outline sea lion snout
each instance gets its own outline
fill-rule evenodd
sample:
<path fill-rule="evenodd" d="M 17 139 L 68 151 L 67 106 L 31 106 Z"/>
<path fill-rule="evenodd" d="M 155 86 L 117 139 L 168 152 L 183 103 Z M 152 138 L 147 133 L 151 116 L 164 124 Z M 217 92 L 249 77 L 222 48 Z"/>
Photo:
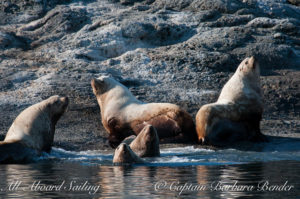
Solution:
<path fill-rule="evenodd" d="M 148 124 L 144 127 L 145 132 L 146 131 L 148 131 L 152 133 L 155 129 L 152 125 Z"/>
<path fill-rule="evenodd" d="M 144 139 L 146 139 L 150 141 L 154 141 L 152 140 L 156 139 L 157 135 L 156 135 L 157 133 L 156 128 L 149 124 L 148 124 L 141 130 L 140 134 L 143 134 Z"/>
<path fill-rule="evenodd" d="M 63 103 L 65 108 L 66 107 L 67 107 L 69 103 L 69 99 L 66 95 L 66 97 L 61 97 L 60 99 Z"/>
<path fill-rule="evenodd" d="M 256 60 L 255 56 L 251 56 L 253 57 L 250 57 L 248 61 L 249 65 L 253 67 L 254 69 L 256 67 L 257 63 L 257 58 Z"/>
<path fill-rule="evenodd" d="M 148 125 L 149 130 L 152 134 L 153 133 L 155 129 L 152 125 Z"/>
<path fill-rule="evenodd" d="M 125 155 L 129 150 L 129 148 L 127 144 L 123 143 L 122 144 L 121 143 L 117 149 L 118 150 L 124 151 Z"/>
<path fill-rule="evenodd" d="M 93 77 L 91 80 L 91 86 L 94 87 L 95 87 L 96 81 L 95 77 L 94 79 Z"/>
<path fill-rule="evenodd" d="M 147 131 L 148 131 L 152 141 L 153 140 L 154 140 L 156 136 L 157 133 L 155 127 L 151 126 L 153 125 L 148 125 L 147 127 Z"/>

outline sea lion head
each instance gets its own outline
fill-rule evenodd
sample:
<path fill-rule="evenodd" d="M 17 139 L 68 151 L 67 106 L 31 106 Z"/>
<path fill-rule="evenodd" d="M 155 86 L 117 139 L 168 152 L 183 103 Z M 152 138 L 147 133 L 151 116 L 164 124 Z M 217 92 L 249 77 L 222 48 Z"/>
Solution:
<path fill-rule="evenodd" d="M 49 97 L 46 101 L 47 106 L 50 110 L 50 115 L 51 119 L 54 123 L 55 124 L 66 110 L 67 107 L 69 103 L 69 101 L 68 97 L 63 97 L 56 95 L 54 96 Z"/>
<path fill-rule="evenodd" d="M 101 76 L 97 78 L 93 78 L 91 81 L 91 85 L 93 90 L 93 92 L 96 96 L 101 95 L 108 91 L 112 88 L 112 86 L 116 84 L 116 81 L 108 76 Z"/>
<path fill-rule="evenodd" d="M 245 58 L 240 64 L 237 70 L 238 72 L 239 70 L 239 74 L 241 74 L 245 77 L 247 77 L 251 79 L 254 79 L 260 76 L 260 69 L 259 64 L 257 60 L 258 59 L 253 56 L 252 57 L 248 58 L 250 57 Z"/>
<path fill-rule="evenodd" d="M 156 140 L 158 140 L 158 135 L 156 129 L 156 128 L 151 125 L 149 125 L 149 124 L 145 126 L 140 133 L 142 135 L 141 137 L 141 141 L 142 139 L 145 143 L 148 142 L 152 142 Z"/>
<path fill-rule="evenodd" d="M 132 163 L 137 162 L 137 157 L 128 145 L 124 143 L 121 143 L 116 149 L 114 154 L 113 163 Z"/>
<path fill-rule="evenodd" d="M 144 127 L 136 138 L 130 145 L 130 146 L 133 150 L 135 152 L 141 157 L 147 157 L 158 156 L 160 155 L 159 144 L 159 139 L 156 128 L 149 124 Z"/>

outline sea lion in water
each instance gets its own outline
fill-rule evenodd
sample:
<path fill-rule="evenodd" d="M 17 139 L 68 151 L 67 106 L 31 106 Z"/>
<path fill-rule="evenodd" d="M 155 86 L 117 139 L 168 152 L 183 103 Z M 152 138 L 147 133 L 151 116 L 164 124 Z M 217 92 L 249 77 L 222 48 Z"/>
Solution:
<path fill-rule="evenodd" d="M 168 103 L 145 103 L 136 99 L 126 87 L 112 78 L 106 76 L 102 76 L 97 79 L 91 79 L 91 85 L 100 107 L 102 122 L 109 135 L 108 139 L 111 146 L 114 148 L 120 144 L 123 139 L 133 134 L 138 135 L 140 131 L 145 127 L 145 122 L 155 127 L 161 141 L 170 142 L 194 142 L 197 140 L 197 136 L 194 123 L 192 117 L 185 111 L 176 105 Z"/>
<path fill-rule="evenodd" d="M 39 103 L 33 105 L 27 108 L 18 115 L 9 129 L 4 140 L 5 141 L 0 142 L 0 161 L 12 160 L 21 161 L 25 158 L 29 156 L 24 154 L 39 154 L 42 152 L 50 152 L 53 142 L 55 130 L 55 126 L 57 122 L 62 115 L 65 111 L 68 105 L 68 97 L 61 97 L 56 95 L 49 98 Z M 18 156 L 13 155 L 18 153 Z M 6 154 L 4 154 L 6 150 Z"/>
<path fill-rule="evenodd" d="M 127 138 L 122 142 L 129 143 L 130 148 L 140 157 L 155 157 L 160 156 L 159 141 L 159 140 L 156 129 L 151 125 L 146 125 L 138 135 L 136 138 L 132 139 L 132 137 Z"/>
<path fill-rule="evenodd" d="M 144 163 L 144 161 L 133 152 L 129 146 L 125 143 L 121 143 L 116 149 L 114 154 L 113 161 L 114 164 L 127 164 L 140 163 Z"/>
<path fill-rule="evenodd" d="M 261 90 L 260 85 L 260 69 L 257 60 L 253 57 L 245 59 L 241 62 L 233 76 L 230 79 L 224 86 L 217 101 L 217 102 L 205 105 L 201 107 L 196 116 L 196 128 L 199 141 L 213 145 L 225 145 L 244 140 L 255 141 L 261 141 L 265 140 L 265 136 L 260 131 L 260 120 L 262 119 L 263 107 Z"/>

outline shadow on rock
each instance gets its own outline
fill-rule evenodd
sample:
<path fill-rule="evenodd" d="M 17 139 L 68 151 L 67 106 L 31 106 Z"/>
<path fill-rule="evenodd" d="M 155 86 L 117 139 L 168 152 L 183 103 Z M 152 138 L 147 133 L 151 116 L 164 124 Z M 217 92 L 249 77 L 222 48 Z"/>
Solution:
<path fill-rule="evenodd" d="M 123 37 L 131 39 L 138 40 L 145 42 L 151 45 L 157 46 L 161 46 L 170 45 L 182 42 L 188 39 L 194 35 L 195 33 L 196 32 L 189 27 L 183 24 L 180 25 L 167 23 L 160 23 L 156 24 L 137 22 L 128 22 L 122 25 L 122 33 Z"/>

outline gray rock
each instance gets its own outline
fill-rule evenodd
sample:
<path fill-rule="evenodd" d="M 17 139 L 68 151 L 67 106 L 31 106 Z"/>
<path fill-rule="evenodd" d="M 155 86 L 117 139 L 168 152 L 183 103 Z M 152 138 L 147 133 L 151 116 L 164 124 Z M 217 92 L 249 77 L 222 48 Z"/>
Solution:
<path fill-rule="evenodd" d="M 27 23 L 29 22 L 37 19 L 44 15 L 47 11 L 52 9 L 53 8 L 58 4 L 62 4 L 72 1 L 70 0 L 46 0 L 48 1 L 40 0 L 28 0 L 24 1 L 14 0 L 2 0 L 0 3 L 0 23 L 1 25 L 18 23 Z"/>
<path fill-rule="evenodd" d="M 300 8 L 283 0 L 184 0 L 167 1 L 163 0 L 120 0 L 91 0 L 87 1 L 77 0 L 25 1 L 5 0 L 0 3 L 0 134 L 4 134 L 18 113 L 25 107 L 55 94 L 66 95 L 70 98 L 69 110 L 58 124 L 55 145 L 72 150 L 97 149 L 109 148 L 106 142 L 107 135 L 99 118 L 99 108 L 90 86 L 91 78 L 108 73 L 126 85 L 137 98 L 146 102 L 168 102 L 180 105 L 194 116 L 201 105 L 215 101 L 222 87 L 236 69 L 237 65 L 247 56 L 258 55 L 261 66 L 261 79 L 265 102 L 264 125 L 262 129 L 271 135 L 274 130 L 269 127 L 273 120 L 292 120 L 298 123 L 287 128 L 291 133 L 299 132 L 299 82 L 300 50 Z"/>
<path fill-rule="evenodd" d="M 88 19 L 85 9 L 76 8 L 72 9 L 67 6 L 57 6 L 52 10 L 47 13 L 43 18 L 33 21 L 31 23 L 21 26 L 18 31 L 18 35 L 30 38 L 32 40 L 34 40 L 31 45 L 33 47 L 52 41 L 56 41 L 66 34 L 78 31 L 83 25 L 87 23 Z"/>
<path fill-rule="evenodd" d="M 1 32 L 0 30 L 0 49 L 5 50 L 3 49 L 16 48 L 21 48 L 25 49 L 27 47 L 27 43 L 25 39 L 16 36 L 15 33 L 9 33 Z"/>

